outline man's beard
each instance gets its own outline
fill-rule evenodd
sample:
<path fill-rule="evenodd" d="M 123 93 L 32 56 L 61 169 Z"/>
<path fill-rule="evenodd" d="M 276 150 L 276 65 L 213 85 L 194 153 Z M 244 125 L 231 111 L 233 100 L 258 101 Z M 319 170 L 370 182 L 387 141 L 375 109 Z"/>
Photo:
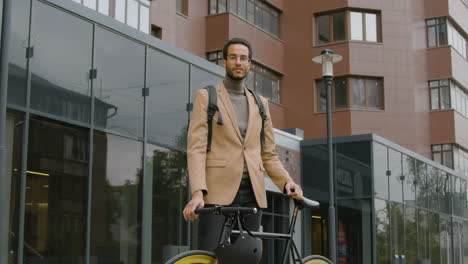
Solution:
<path fill-rule="evenodd" d="M 226 71 L 227 75 L 232 79 L 237 81 L 241 81 L 245 79 L 247 76 L 247 74 L 246 74 L 241 77 L 237 77 L 233 75 L 230 71 Z"/>

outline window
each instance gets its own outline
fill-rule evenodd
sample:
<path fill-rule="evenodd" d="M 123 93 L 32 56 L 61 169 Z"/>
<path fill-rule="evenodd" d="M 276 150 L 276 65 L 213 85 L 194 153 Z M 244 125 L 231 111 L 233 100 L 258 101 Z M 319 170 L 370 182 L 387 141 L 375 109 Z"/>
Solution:
<path fill-rule="evenodd" d="M 426 20 L 427 44 L 428 48 L 449 45 L 451 45 L 460 55 L 466 59 L 468 59 L 468 53 L 467 55 L 468 45 L 468 41 L 465 33 L 460 30 L 454 25 L 445 17 L 440 18 L 435 18 Z"/>
<path fill-rule="evenodd" d="M 332 109 L 383 109 L 384 102 L 383 99 L 383 80 L 378 78 L 347 77 L 340 77 L 334 79 L 332 87 Z M 318 111 L 326 111 L 326 88 L 322 80 L 318 80 L 316 84 L 317 89 L 318 107 L 317 106 Z"/>
<path fill-rule="evenodd" d="M 438 80 L 429 81 L 430 102 L 431 110 L 435 110 L 454 109 L 459 113 L 468 118 L 468 93 L 466 89 L 456 83 L 455 81 L 446 79 Z"/>
<path fill-rule="evenodd" d="M 345 12 L 341 12 L 336 14 L 319 16 L 316 18 L 317 24 L 318 40 L 319 44 L 321 44 L 336 41 L 345 40 Z"/>
<path fill-rule="evenodd" d="M 436 145 L 432 145 L 432 154 L 433 160 L 437 162 L 450 168 L 454 169 L 453 162 L 453 151 L 452 144 L 438 144 Z"/>
<path fill-rule="evenodd" d="M 431 110 L 448 109 L 450 108 L 450 91 L 449 84 L 448 80 L 444 79 L 446 80 L 442 80 L 430 81 L 429 84 L 430 90 L 431 106 Z"/>
<path fill-rule="evenodd" d="M 273 102 L 280 103 L 280 82 L 281 76 L 277 73 L 272 70 L 253 61 L 252 60 L 252 65 L 246 80 L 246 84 L 247 88 L 252 90 L 268 99 Z M 223 56 L 222 51 L 215 51 L 207 53 L 207 59 L 212 62 L 218 65 L 223 66 Z"/>
<path fill-rule="evenodd" d="M 176 10 L 177 12 L 186 16 L 188 16 L 188 0 L 177 0 L 176 3 Z"/>
<path fill-rule="evenodd" d="M 112 13 L 110 9 L 113 8 L 114 18 L 119 21 L 148 34 L 149 34 L 149 12 L 150 0 L 114 0 L 112 5 L 109 0 L 72 0 L 78 3 L 80 3 L 89 8 L 97 11 L 105 15 L 109 15 Z M 178 3 L 184 0 L 177 0 L 177 4 Z"/>
<path fill-rule="evenodd" d="M 336 13 L 321 15 L 317 15 L 315 19 L 316 23 L 316 30 L 317 34 L 316 39 L 317 44 L 323 44 L 346 40 L 355 40 L 372 42 L 376 42 L 380 41 L 379 36 L 379 23 L 380 15 L 376 13 L 372 13 L 352 11 L 342 11 Z M 347 24 L 349 24 L 349 34 L 347 31 Z"/>
<path fill-rule="evenodd" d="M 210 0 L 209 9 L 209 14 L 211 15 L 229 12 L 236 15 L 245 20 L 267 32 L 275 36 L 279 37 L 279 17 L 280 11 L 273 7 L 262 1 L 256 0 Z"/>

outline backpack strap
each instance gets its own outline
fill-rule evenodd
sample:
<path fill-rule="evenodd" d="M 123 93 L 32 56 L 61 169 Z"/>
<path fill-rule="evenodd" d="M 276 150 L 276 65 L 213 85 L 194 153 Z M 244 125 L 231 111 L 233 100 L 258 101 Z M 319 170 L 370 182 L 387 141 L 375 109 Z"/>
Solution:
<path fill-rule="evenodd" d="M 262 101 L 260 97 L 254 92 L 252 90 L 248 89 L 248 90 L 254 97 L 257 104 L 259 108 L 259 110 L 262 120 L 262 125 L 260 137 L 261 137 L 261 145 L 263 149 L 266 145 L 264 128 L 265 122 L 267 118 L 266 112 Z"/>
<path fill-rule="evenodd" d="M 217 95 L 215 87 L 211 85 L 204 87 L 204 89 L 207 89 L 209 97 L 208 103 L 207 114 L 208 118 L 207 119 L 208 127 L 207 152 L 211 150 L 212 132 L 212 124 L 215 113 L 217 112 L 219 113 L 217 123 L 219 125 L 223 125 L 223 122 L 221 113 L 217 105 Z"/>

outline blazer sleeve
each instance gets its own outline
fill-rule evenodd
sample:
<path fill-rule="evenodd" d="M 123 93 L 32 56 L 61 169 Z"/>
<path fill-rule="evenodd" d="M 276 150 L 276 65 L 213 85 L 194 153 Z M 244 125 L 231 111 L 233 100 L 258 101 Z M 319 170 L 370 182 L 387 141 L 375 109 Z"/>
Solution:
<path fill-rule="evenodd" d="M 191 193 L 201 190 L 206 194 L 207 193 L 206 176 L 206 168 L 207 136 L 208 132 L 207 117 L 208 93 L 206 89 L 200 89 L 195 96 L 193 108 L 190 118 L 187 141 L 187 157 L 188 169 Z"/>
<path fill-rule="evenodd" d="M 282 164 L 276 151 L 276 146 L 274 138 L 273 127 L 269 110 L 268 101 L 262 97 L 261 99 L 263 102 L 267 116 L 264 129 L 265 133 L 265 140 L 266 146 L 262 150 L 262 159 L 263 165 L 271 179 L 280 190 L 284 193 L 284 187 L 287 181 L 292 180 L 289 174 L 284 168 Z"/>

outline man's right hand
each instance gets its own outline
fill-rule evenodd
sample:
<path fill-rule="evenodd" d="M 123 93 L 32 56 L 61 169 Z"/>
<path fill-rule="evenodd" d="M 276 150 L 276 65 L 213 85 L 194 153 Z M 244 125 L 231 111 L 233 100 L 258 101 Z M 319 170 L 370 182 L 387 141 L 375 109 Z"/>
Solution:
<path fill-rule="evenodd" d="M 190 220 L 192 221 L 198 219 L 198 215 L 196 214 L 195 213 L 195 209 L 202 208 L 204 207 L 203 193 L 201 190 L 193 193 L 191 199 L 187 204 L 183 211 L 183 214 L 186 221 Z"/>

